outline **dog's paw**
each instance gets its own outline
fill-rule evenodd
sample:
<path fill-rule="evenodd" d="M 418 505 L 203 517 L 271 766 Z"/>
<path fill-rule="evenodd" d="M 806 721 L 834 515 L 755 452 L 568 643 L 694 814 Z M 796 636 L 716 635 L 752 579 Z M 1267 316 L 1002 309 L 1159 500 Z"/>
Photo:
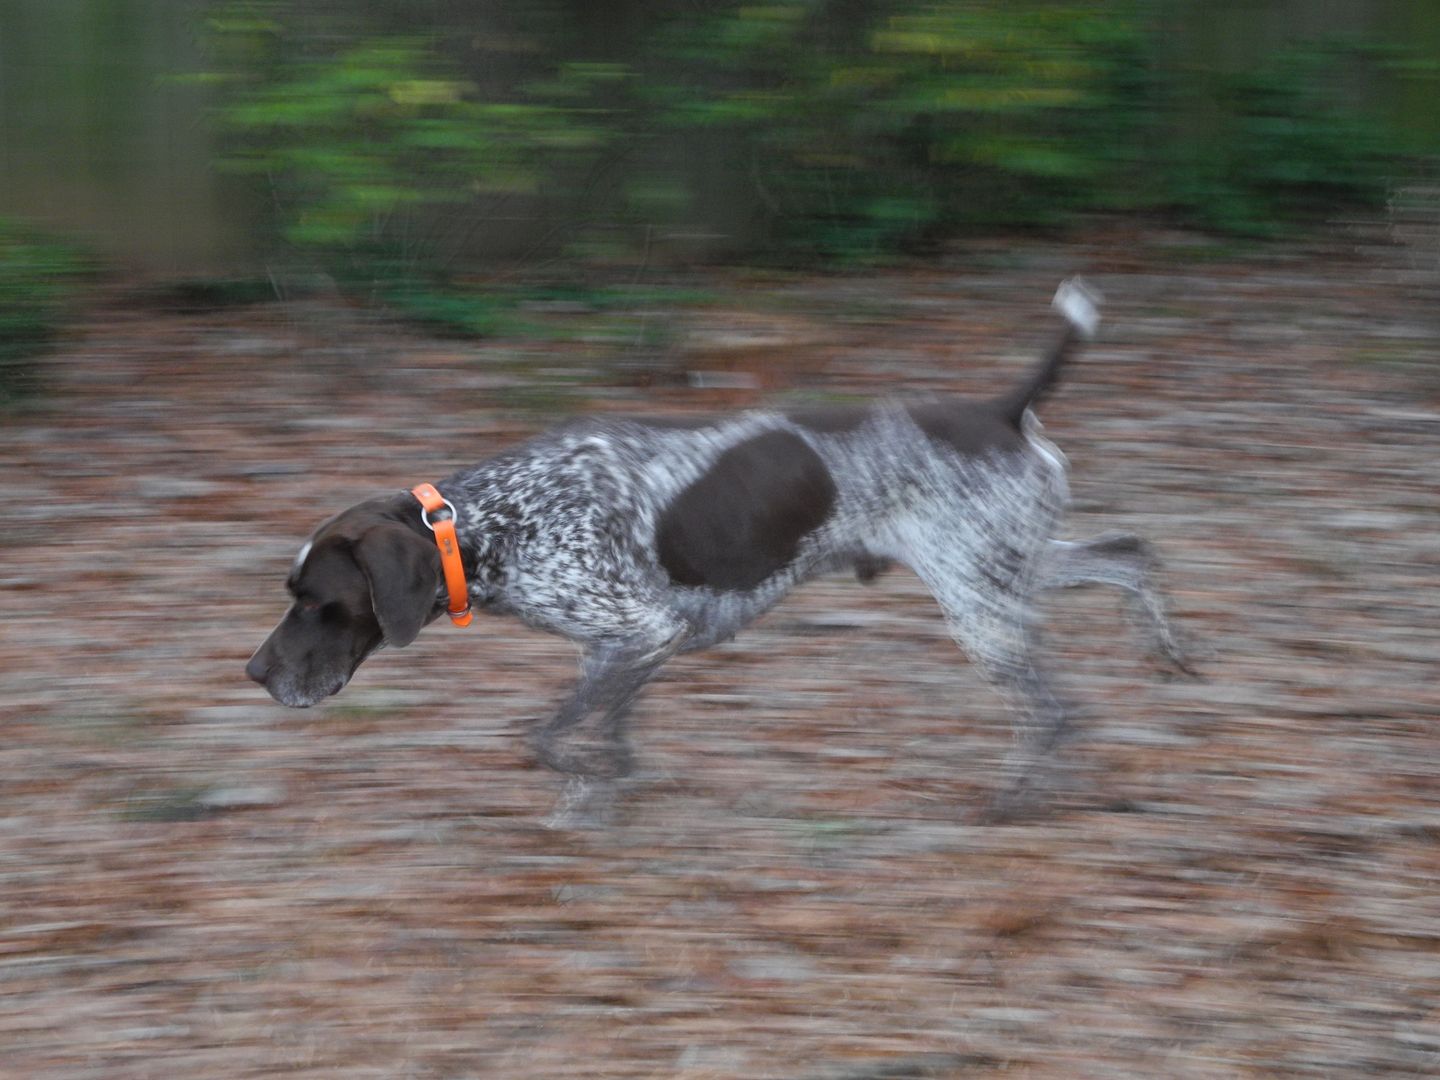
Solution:
<path fill-rule="evenodd" d="M 531 738 L 531 749 L 542 764 L 559 773 L 590 779 L 615 781 L 623 779 L 634 770 L 634 756 L 628 741 L 622 738 L 602 739 L 586 732 L 572 733 L 559 737 L 542 733 Z"/>
<path fill-rule="evenodd" d="M 1006 780 L 974 816 L 974 823 L 984 825 L 1017 825 L 1052 819 L 1062 813 L 1084 808 L 1096 799 L 1100 779 L 1093 764 L 1084 758 L 1070 755 L 1053 755 L 1023 767 L 1011 766 L 1005 770 Z"/>
<path fill-rule="evenodd" d="M 991 796 L 972 816 L 973 824 L 981 826 L 1014 826 L 1034 824 L 1054 817 L 1058 810 L 1058 802 L 1054 792 L 1040 790 L 1028 785 L 1010 785 Z"/>
<path fill-rule="evenodd" d="M 1042 777 L 1040 770 L 1032 770 L 1026 773 L 1010 776 L 999 790 L 992 795 L 973 816 L 974 824 L 991 826 L 1020 824 L 1043 816 L 1050 807 L 1052 791 L 1049 775 Z"/>
<path fill-rule="evenodd" d="M 618 785 L 614 781 L 575 776 L 567 778 L 561 795 L 550 815 L 543 821 L 546 827 L 555 830 L 592 830 L 606 828 L 613 823 L 618 803 Z"/>
<path fill-rule="evenodd" d="M 1199 666 L 1216 657 L 1215 649 L 1196 646 L 1192 641 L 1182 645 L 1172 637 L 1157 644 L 1153 653 L 1160 677 L 1172 681 L 1203 681 L 1207 678 Z"/>

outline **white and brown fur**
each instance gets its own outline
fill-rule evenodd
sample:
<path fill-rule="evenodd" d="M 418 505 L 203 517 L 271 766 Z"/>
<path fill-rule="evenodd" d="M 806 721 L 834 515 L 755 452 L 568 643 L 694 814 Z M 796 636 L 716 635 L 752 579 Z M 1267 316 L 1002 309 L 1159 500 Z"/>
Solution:
<path fill-rule="evenodd" d="M 802 582 L 821 573 L 851 567 L 863 581 L 892 561 L 910 566 L 938 600 L 954 639 L 1014 706 L 1018 733 L 1006 790 L 1014 795 L 1067 729 L 1067 714 L 1043 673 L 1034 646 L 1032 599 L 1039 589 L 1093 583 L 1117 585 L 1137 599 L 1161 655 L 1184 668 L 1150 572 L 1154 561 L 1145 540 L 1124 533 L 1071 542 L 1053 537 L 1067 502 L 1066 461 L 1041 434 L 1031 406 L 1051 385 L 1078 338 L 1091 336 L 1099 319 L 1092 293 L 1072 281 L 1055 298 L 1066 324 L 1052 348 L 1023 383 L 990 402 L 895 403 L 809 411 L 756 411 L 720 418 L 675 420 L 594 418 L 575 421 L 436 484 L 454 507 L 472 603 L 482 611 L 509 614 L 574 641 L 582 650 L 581 681 L 533 739 L 539 757 L 585 790 L 630 771 L 623 721 L 636 694 L 667 658 L 727 640 Z M 413 495 L 403 492 L 362 502 L 323 524 L 301 551 L 286 584 L 295 602 L 246 670 L 282 704 L 304 708 L 339 690 L 368 655 L 383 644 L 403 647 L 446 608 L 436 548 Z M 593 716 L 602 748 L 598 756 L 564 750 L 562 734 Z"/>

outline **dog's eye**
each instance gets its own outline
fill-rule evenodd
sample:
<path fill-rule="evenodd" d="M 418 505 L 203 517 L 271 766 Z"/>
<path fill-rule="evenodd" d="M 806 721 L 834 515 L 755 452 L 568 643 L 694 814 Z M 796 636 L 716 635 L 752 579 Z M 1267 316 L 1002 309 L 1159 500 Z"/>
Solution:
<path fill-rule="evenodd" d="M 333 624 L 343 620 L 344 614 L 342 606 L 334 601 L 329 601 L 308 597 L 296 600 L 295 610 L 298 615 L 310 621 L 323 624 Z"/>

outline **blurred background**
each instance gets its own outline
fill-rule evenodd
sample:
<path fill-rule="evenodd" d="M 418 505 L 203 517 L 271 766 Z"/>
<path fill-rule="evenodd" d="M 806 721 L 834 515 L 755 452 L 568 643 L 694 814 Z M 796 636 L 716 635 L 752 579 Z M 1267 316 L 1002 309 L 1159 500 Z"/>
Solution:
<path fill-rule="evenodd" d="M 1255 3 L 1131 0 L 1107 4 L 792 0 L 765 4 L 445 0 L 200 3 L 196 0 L 5 2 L 0 213 L 75 236 L 126 265 L 174 276 L 255 273 L 278 266 L 311 268 L 409 293 L 506 259 L 779 258 L 852 262 L 923 251 L 956 234 L 1069 225 L 1087 213 L 1143 213 L 1232 236 L 1272 236 L 1351 207 L 1378 208 L 1438 147 L 1440 25 L 1426 0 L 1265 0 Z"/>
<path fill-rule="evenodd" d="M 208 1076 L 849 1080 L 884 1077 L 1169 1078 L 1440 1075 L 1440 690 L 1436 690 L 1440 419 L 1440 12 L 1433 0 L 782 0 L 749 4 L 698 0 L 0 0 L 0 1075 L 53 1078 Z M 284 608 L 283 575 L 313 525 L 357 499 L 447 475 L 573 412 L 695 412 L 1007 387 L 1048 341 L 1054 286 L 1081 271 L 1107 295 L 1106 324 L 1042 411 L 1074 466 L 1071 534 L 1131 528 L 1154 541 L 1204 681 L 1157 682 L 1113 596 L 1085 590 L 1048 599 L 1045 651 L 1082 718 L 1058 786 L 1034 821 L 977 825 L 1010 736 L 1005 707 L 964 663 L 919 582 L 899 569 L 866 589 L 842 577 L 814 582 L 733 643 L 671 664 L 636 710 L 640 775 L 607 830 L 547 829 L 559 785 L 527 753 L 524 735 L 573 675 L 569 645 L 491 618 L 376 656 L 331 704 L 287 713 L 245 680 L 242 665 Z"/>

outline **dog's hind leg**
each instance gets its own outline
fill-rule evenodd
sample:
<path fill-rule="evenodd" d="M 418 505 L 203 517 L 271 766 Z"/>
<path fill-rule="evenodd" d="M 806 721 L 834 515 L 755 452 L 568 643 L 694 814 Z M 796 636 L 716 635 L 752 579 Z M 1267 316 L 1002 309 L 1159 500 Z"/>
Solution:
<path fill-rule="evenodd" d="M 936 546 L 907 561 L 939 602 L 952 637 L 1011 708 L 1015 744 L 1003 763 L 1003 783 L 986 816 L 996 819 L 1012 815 L 1030 802 L 1056 747 L 1070 730 L 1070 713 L 1037 660 L 1029 599 L 1034 574 L 1030 561 L 1013 548 L 1017 557 L 1002 563 L 968 561 Z"/>
<path fill-rule="evenodd" d="M 1030 807 L 1037 790 L 1046 787 L 1055 759 L 1055 751 L 1072 729 L 1072 712 L 1060 697 L 1039 661 L 1026 611 L 996 612 L 978 619 L 973 611 L 956 619 L 944 601 L 953 637 L 1010 708 L 1014 742 L 1002 765 L 1002 784 L 984 816 L 993 820 L 1007 818 Z"/>
<path fill-rule="evenodd" d="M 1126 533 L 1107 533 L 1090 539 L 1075 541 L 1051 540 L 1046 551 L 1038 584 L 1040 588 L 1067 588 L 1093 584 L 1112 585 L 1125 591 L 1146 621 L 1152 652 L 1189 676 L 1195 674 L 1177 640 L 1169 619 L 1165 599 L 1153 577 L 1159 562 L 1149 542 L 1137 535 Z"/>

